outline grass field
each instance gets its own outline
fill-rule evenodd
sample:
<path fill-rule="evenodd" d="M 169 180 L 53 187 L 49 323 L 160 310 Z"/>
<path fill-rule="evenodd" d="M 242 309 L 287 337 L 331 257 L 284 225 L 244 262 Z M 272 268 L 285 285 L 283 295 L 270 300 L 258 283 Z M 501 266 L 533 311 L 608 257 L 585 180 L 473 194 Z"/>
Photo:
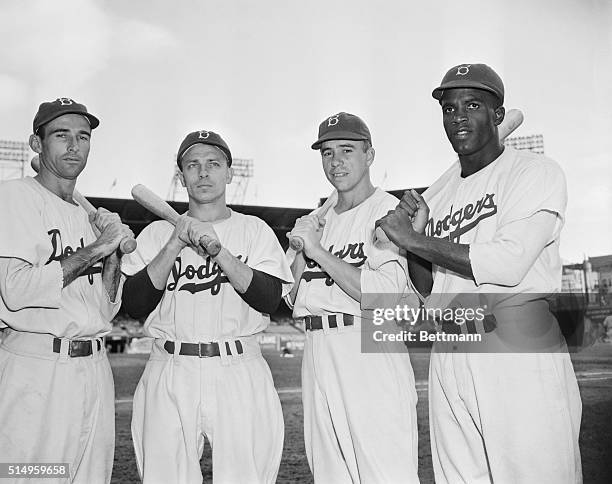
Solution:
<path fill-rule="evenodd" d="M 600 344 L 572 356 L 582 395 L 583 413 L 580 440 L 585 484 L 607 484 L 612 482 L 612 391 L 612 345 Z M 285 445 L 278 479 L 278 483 L 312 483 L 305 455 L 303 440 L 300 383 L 301 354 L 297 354 L 295 358 L 282 358 L 274 351 L 265 351 L 265 356 L 271 368 L 281 401 L 285 420 Z M 135 355 L 111 354 L 110 358 L 115 378 L 116 394 L 116 449 L 112 483 L 138 483 L 138 478 L 130 434 L 131 398 L 149 355 Z M 421 353 L 412 356 L 419 400 L 417 408 L 419 436 L 419 475 L 422 483 L 433 483 L 428 425 L 427 378 L 429 354 Z M 205 482 L 211 482 L 210 449 L 207 445 L 202 461 L 202 469 Z"/>

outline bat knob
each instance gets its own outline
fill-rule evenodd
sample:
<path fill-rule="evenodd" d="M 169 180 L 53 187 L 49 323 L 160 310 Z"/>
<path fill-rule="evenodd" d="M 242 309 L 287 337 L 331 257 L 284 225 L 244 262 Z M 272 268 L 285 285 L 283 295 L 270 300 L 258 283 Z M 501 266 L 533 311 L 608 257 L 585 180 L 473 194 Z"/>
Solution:
<path fill-rule="evenodd" d="M 304 243 L 301 237 L 296 237 L 290 236 L 289 239 L 289 244 L 291 248 L 297 252 L 298 252 L 302 251 L 304 247 Z"/>
<path fill-rule="evenodd" d="M 216 257 L 220 252 L 222 247 L 220 242 L 213 238 L 207 236 L 203 236 L 200 240 L 200 246 L 205 249 L 210 257 Z"/>
<path fill-rule="evenodd" d="M 121 241 L 120 246 L 120 250 L 122 254 L 129 254 L 135 251 L 137 247 L 137 242 L 134 238 L 126 237 Z"/>

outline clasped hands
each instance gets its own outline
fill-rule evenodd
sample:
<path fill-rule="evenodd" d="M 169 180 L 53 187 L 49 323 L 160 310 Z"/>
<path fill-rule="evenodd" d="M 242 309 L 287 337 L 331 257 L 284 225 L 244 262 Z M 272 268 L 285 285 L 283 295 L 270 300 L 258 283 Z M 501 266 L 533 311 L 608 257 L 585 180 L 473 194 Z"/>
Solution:
<path fill-rule="evenodd" d="M 394 244 L 399 247 L 408 248 L 411 241 L 415 238 L 415 234 L 423 234 L 429 218 L 429 208 L 422 196 L 414 190 L 410 190 L 405 192 L 402 198 L 397 206 L 394 210 L 390 210 L 386 215 L 375 222 L 375 228 L 380 227 Z"/>
<path fill-rule="evenodd" d="M 178 219 L 176 223 L 172 238 L 176 240 L 179 244 L 181 249 L 188 246 L 200 255 L 204 257 L 208 255 L 205 247 L 212 240 L 218 241 L 219 238 L 214 228 L 212 223 L 200 221 L 183 213 Z"/>

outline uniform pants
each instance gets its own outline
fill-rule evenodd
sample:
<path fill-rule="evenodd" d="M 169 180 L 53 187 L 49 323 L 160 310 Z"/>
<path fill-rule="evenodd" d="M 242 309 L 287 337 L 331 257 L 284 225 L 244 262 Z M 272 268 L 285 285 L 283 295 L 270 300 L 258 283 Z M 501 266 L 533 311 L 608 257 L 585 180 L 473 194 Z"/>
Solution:
<path fill-rule="evenodd" d="M 316 484 L 369 483 L 373 484 L 418 482 L 416 396 L 414 377 L 409 357 L 404 346 L 400 343 L 391 349 L 398 352 L 386 352 L 367 354 L 361 352 L 361 334 L 358 327 L 311 331 L 307 333 L 302 370 L 305 445 L 308 461 Z"/>
<path fill-rule="evenodd" d="M 132 422 L 132 433 L 139 473 L 145 484 L 160 483 L 192 484 L 202 482 L 200 463 L 206 436 L 212 447 L 213 483 L 274 483 L 279 469 L 283 446 L 284 430 L 282 410 L 269 368 L 262 356 L 256 338 L 241 339 L 244 350 L 243 355 L 203 358 L 179 355 L 179 344 L 175 344 L 175 355 L 168 354 L 163 348 L 164 340 L 155 340 L 150 358 L 135 392 Z"/>
<path fill-rule="evenodd" d="M 581 414 L 581 399 L 571 360 L 567 353 L 441 353 L 434 350 L 431 356 L 429 380 L 429 411 L 432 454 L 436 483 L 503 484 L 512 483 L 565 484 L 582 482 L 581 463 L 578 443 Z"/>
<path fill-rule="evenodd" d="M 49 335 L 19 332 L 7 329 L 5 338 L 0 347 L 0 458 L 1 462 L 28 463 L 68 463 L 71 479 L 45 479 L 41 481 L 47 484 L 66 482 L 87 484 L 110 483 L 114 454 L 115 417 L 114 410 L 114 387 L 111 369 L 104 348 L 99 353 L 95 347 L 93 356 L 69 357 L 67 341 L 62 341 L 61 353 L 53 353 L 53 337 Z M 31 479 L 1 481 L 9 483 L 31 483 L 36 481 Z"/>

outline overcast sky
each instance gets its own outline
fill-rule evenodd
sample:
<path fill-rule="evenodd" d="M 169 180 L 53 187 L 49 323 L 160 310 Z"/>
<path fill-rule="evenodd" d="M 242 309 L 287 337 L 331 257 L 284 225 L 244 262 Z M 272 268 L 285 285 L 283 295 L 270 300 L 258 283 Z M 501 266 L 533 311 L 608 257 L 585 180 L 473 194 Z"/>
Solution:
<path fill-rule="evenodd" d="M 525 112 L 525 122 L 516 135 L 543 134 L 546 154 L 560 163 L 568 178 L 569 202 L 561 252 L 566 261 L 580 261 L 584 255 L 612 254 L 612 2 L 605 0 L 439 0 L 435 2 L 387 1 L 191 0 L 185 1 L 3 0 L 0 9 L 3 40 L 0 50 L 0 139 L 27 140 L 39 102 L 72 96 L 102 120 L 94 133 L 88 165 L 77 185 L 86 195 L 127 198 L 133 185 L 142 182 L 162 196 L 169 195 L 177 147 L 188 132 L 199 129 L 214 130 L 226 138 L 234 157 L 254 159 L 254 172 L 243 201 L 248 204 L 310 208 L 330 192 L 317 152 L 309 150 L 322 119 L 341 110 L 358 114 L 369 124 L 377 154 L 372 173 L 373 182 L 387 190 L 429 185 L 455 158 L 442 129 L 440 108 L 430 95 L 448 68 L 456 64 L 484 62 L 496 69 L 506 84 L 506 108 L 519 107 Z"/>

